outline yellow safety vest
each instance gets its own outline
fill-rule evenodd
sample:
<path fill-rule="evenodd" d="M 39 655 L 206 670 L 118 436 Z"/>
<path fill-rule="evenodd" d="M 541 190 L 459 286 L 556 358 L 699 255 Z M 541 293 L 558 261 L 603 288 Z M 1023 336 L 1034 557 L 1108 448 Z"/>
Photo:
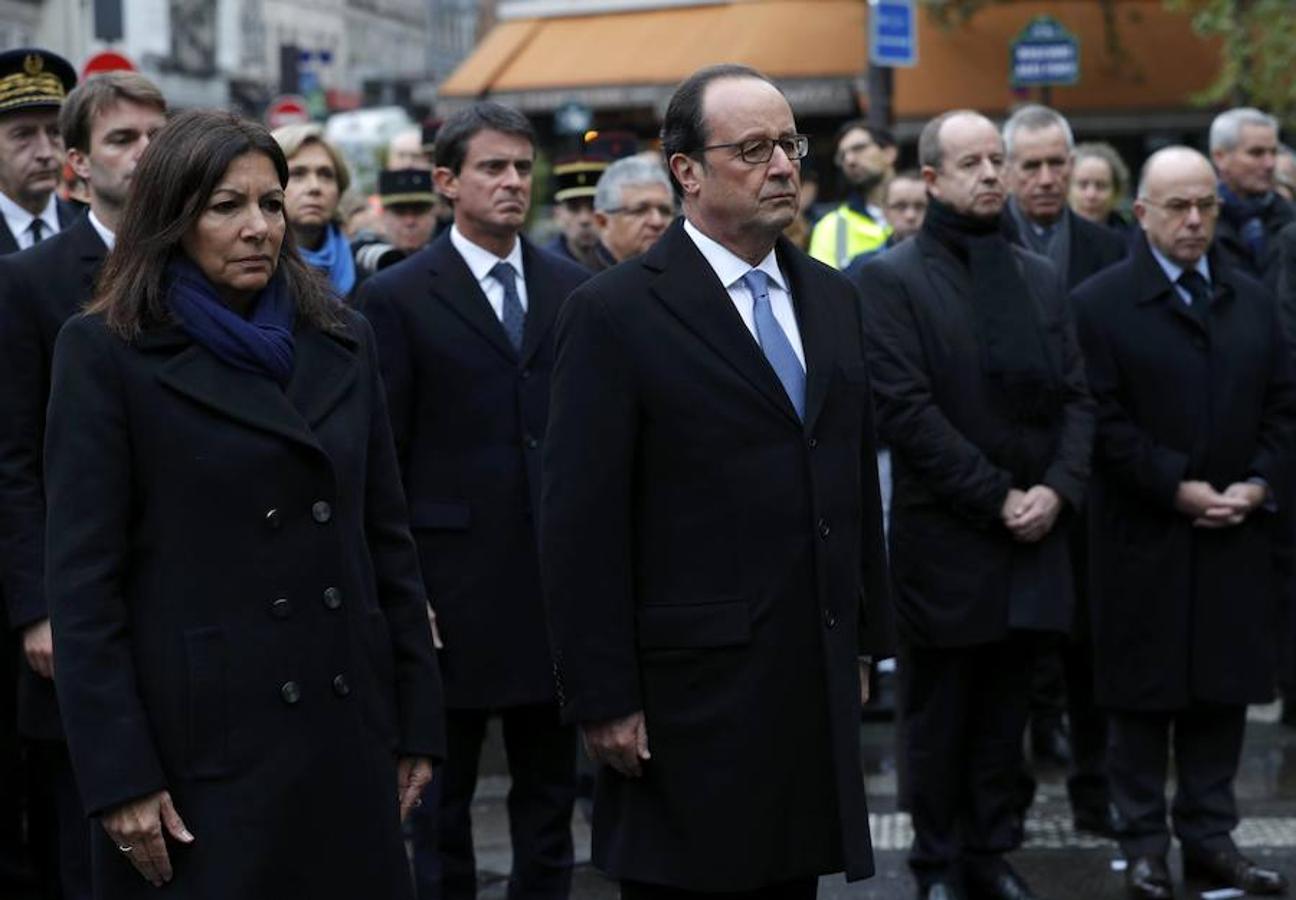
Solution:
<path fill-rule="evenodd" d="M 815 226 L 810 240 L 809 255 L 840 270 L 845 268 L 855 256 L 882 248 L 891 233 L 892 229 L 850 208 L 848 204 L 844 203 L 836 209 L 824 216 Z"/>

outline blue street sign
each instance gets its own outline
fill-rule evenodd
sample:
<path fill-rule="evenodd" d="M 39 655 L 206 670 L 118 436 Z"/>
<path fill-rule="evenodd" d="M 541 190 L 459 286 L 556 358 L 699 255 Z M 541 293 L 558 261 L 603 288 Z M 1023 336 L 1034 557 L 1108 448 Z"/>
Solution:
<path fill-rule="evenodd" d="M 916 0 L 870 0 L 869 12 L 870 30 L 870 60 L 874 65 L 886 67 L 915 67 L 918 61 L 918 44 L 916 10 Z"/>
<path fill-rule="evenodd" d="M 1012 43 L 1010 52 L 1011 84 L 1016 87 L 1063 85 L 1074 85 L 1079 81 L 1080 69 L 1079 40 L 1055 19 L 1049 16 L 1041 16 L 1032 20 Z"/>

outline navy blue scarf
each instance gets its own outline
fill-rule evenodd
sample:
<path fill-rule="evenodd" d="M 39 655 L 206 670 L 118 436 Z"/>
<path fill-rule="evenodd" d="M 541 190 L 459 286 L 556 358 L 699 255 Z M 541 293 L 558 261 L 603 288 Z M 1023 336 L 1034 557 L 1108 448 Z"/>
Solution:
<path fill-rule="evenodd" d="M 1256 266 L 1259 267 L 1265 253 L 1267 242 L 1265 222 L 1273 203 L 1274 194 L 1270 192 L 1256 197 L 1245 197 L 1238 195 L 1221 182 L 1219 186 L 1219 192 L 1222 199 L 1221 214 L 1237 231 L 1242 241 L 1247 248 Z"/>
<path fill-rule="evenodd" d="M 293 371 L 295 306 L 281 269 L 254 299 L 250 317 L 245 319 L 225 305 L 208 279 L 186 256 L 173 258 L 167 269 L 167 305 L 188 335 L 227 364 L 239 369 L 268 376 L 285 387 Z"/>
<path fill-rule="evenodd" d="M 298 248 L 300 253 L 307 263 L 325 272 L 340 300 L 347 298 L 356 282 L 356 273 L 350 245 L 346 238 L 335 224 L 330 223 L 327 227 L 323 243 L 319 250 L 312 250 L 303 246 Z"/>

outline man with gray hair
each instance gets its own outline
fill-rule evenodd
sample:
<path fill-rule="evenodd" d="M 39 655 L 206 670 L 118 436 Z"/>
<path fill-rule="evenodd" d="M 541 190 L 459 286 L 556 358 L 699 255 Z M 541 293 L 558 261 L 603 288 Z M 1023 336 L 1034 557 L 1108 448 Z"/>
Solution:
<path fill-rule="evenodd" d="M 1218 115 L 1212 123 L 1209 135 L 1210 156 L 1219 177 L 1219 191 L 1222 202 L 1216 236 L 1217 249 L 1232 264 L 1264 282 L 1271 290 L 1276 289 L 1280 264 L 1275 237 L 1284 226 L 1296 218 L 1296 211 L 1275 192 L 1279 124 L 1275 118 L 1257 109 L 1244 107 L 1231 109 Z"/>
<path fill-rule="evenodd" d="M 673 195 L 668 177 L 660 165 L 640 156 L 631 156 L 617 161 L 610 165 L 598 181 L 594 198 L 595 223 L 599 233 L 599 243 L 595 250 L 598 272 L 648 250 L 663 233 L 674 217 Z"/>
<path fill-rule="evenodd" d="M 1069 210 L 1068 197 L 1074 157 L 1074 135 L 1066 118 L 1050 107 L 1032 104 L 1019 108 L 1003 126 L 1009 218 L 1018 244 L 1052 260 L 1068 291 L 1125 256 L 1125 241 L 1114 231 L 1086 220 Z M 1104 750 L 1106 743 L 1105 721 L 1092 701 L 1092 652 L 1090 647 L 1084 573 L 1085 562 L 1083 517 L 1077 514 L 1071 540 L 1072 563 L 1076 576 L 1077 625 L 1063 645 L 1042 644 L 1033 677 L 1030 725 L 1032 755 L 1037 764 L 1045 761 L 1069 767 L 1068 792 L 1076 828 L 1107 835 L 1111 830 Z M 1023 803 L 1028 803 L 1035 790 L 1030 774 L 1024 776 Z M 1071 722 L 1069 736 L 1063 720 L 1064 708 Z"/>

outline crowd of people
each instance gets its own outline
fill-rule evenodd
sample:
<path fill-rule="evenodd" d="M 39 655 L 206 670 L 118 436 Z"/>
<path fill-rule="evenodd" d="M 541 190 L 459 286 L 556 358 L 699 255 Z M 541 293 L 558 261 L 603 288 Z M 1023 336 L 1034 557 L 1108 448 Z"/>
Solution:
<path fill-rule="evenodd" d="M 527 237 L 538 137 L 520 111 L 485 100 L 393 140 L 374 204 L 355 197 L 345 159 L 314 124 L 267 129 L 226 111 L 170 111 L 159 87 L 137 72 L 77 77 L 56 53 L 30 48 L 0 54 L 0 539 L 0 582 L 7 625 L 0 691 L 0 890 L 73 900 L 145 898 L 161 887 L 182 898 L 473 898 L 477 884 L 471 811 L 488 721 L 500 719 L 509 774 L 510 896 L 562 900 L 572 892 L 572 811 L 592 766 L 593 861 L 629 898 L 779 900 L 814 897 L 822 873 L 874 874 L 858 727 L 879 673 L 896 673 L 900 804 L 913 818 L 909 865 L 922 900 L 1040 898 L 1011 865 L 1036 788 L 1022 748 L 1066 765 L 1074 826 L 1118 841 L 1131 898 L 1175 897 L 1167 856 L 1174 834 L 1191 884 L 1281 894 L 1287 878 L 1239 852 L 1234 788 L 1249 705 L 1296 693 L 1292 592 L 1296 543 L 1296 180 L 1275 119 L 1250 107 L 1219 113 L 1204 145 L 1158 148 L 1136 177 L 1109 144 L 1079 144 L 1061 112 L 1026 104 L 999 125 L 975 110 L 950 110 L 925 123 L 909 170 L 892 135 L 859 119 L 838 129 L 832 156 L 849 189 L 841 203 L 813 207 L 800 178 L 810 147 L 778 85 L 747 66 L 713 65 L 684 80 L 665 109 L 660 152 L 558 161 L 553 170 L 556 235 L 542 247 Z M 84 188 L 84 210 L 58 192 L 64 164 Z"/>

